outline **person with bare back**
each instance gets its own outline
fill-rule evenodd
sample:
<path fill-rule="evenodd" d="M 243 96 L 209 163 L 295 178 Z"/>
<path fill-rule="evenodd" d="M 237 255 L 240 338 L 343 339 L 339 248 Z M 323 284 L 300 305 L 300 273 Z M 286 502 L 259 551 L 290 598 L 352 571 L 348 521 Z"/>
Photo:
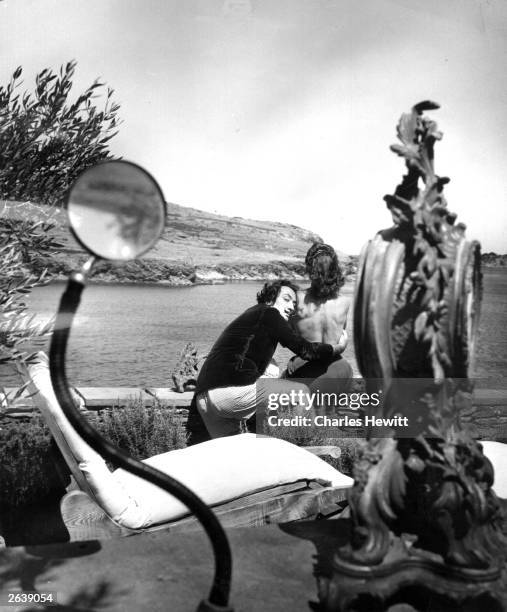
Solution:
<path fill-rule="evenodd" d="M 307 361 L 295 355 L 287 365 L 286 377 L 311 380 L 310 389 L 315 391 L 340 393 L 348 390 L 352 377 L 352 368 L 341 354 L 347 345 L 348 339 L 346 328 L 350 303 L 349 299 L 339 295 L 339 291 L 344 283 L 344 278 L 335 250 L 329 245 L 322 243 L 316 243 L 308 250 L 305 261 L 306 269 L 312 283 L 307 290 L 298 292 L 298 306 L 293 321 L 302 337 L 309 342 L 322 342 L 339 345 L 341 352 L 327 359 Z"/>

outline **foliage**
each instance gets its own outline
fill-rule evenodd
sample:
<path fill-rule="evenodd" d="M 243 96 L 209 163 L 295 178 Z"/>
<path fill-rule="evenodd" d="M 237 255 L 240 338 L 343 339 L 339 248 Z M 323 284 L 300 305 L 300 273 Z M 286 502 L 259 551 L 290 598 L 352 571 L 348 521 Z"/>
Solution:
<path fill-rule="evenodd" d="M 44 499 L 54 490 L 62 487 L 56 470 L 51 451 L 51 436 L 41 416 L 35 417 L 26 422 L 10 422 L 2 421 L 0 429 L 0 512 L 3 514 L 9 510 Z"/>
<path fill-rule="evenodd" d="M 69 187 L 82 170 L 102 160 L 110 158 L 108 143 L 114 136 L 119 122 L 117 115 L 120 106 L 112 100 L 113 90 L 107 87 L 104 108 L 100 111 L 92 102 L 101 92 L 105 85 L 97 80 L 70 104 L 68 100 L 72 85 L 76 62 L 72 61 L 61 67 L 58 74 L 47 68 L 36 75 L 34 92 L 17 93 L 21 82 L 22 66 L 15 70 L 7 86 L 0 86 L 0 199 L 27 200 L 48 204 L 60 204 Z"/>
<path fill-rule="evenodd" d="M 46 282 L 49 278 L 45 269 L 40 267 L 40 260 L 46 255 L 57 250 L 60 246 L 48 233 L 52 226 L 47 216 L 42 215 L 39 219 L 33 217 L 29 220 L 10 218 L 8 206 L 5 206 L 0 221 L 0 364 L 29 361 L 33 354 L 28 351 L 28 344 L 34 345 L 29 348 L 36 348 L 37 342 L 51 332 L 51 321 L 41 323 L 36 321 L 35 315 L 29 315 L 23 297 L 33 288 Z M 38 269 L 37 273 L 30 272 Z"/>
<path fill-rule="evenodd" d="M 63 495 L 63 486 L 69 484 L 60 477 L 61 469 L 68 473 L 62 457 L 56 452 L 51 442 L 51 435 L 42 417 L 36 416 L 24 422 L 16 422 L 6 419 L 0 422 L 0 516 L 22 507 L 39 503 L 53 494 Z M 138 459 L 143 459 L 175 449 L 182 448 L 186 445 L 186 434 L 181 422 L 172 410 L 163 409 L 158 406 L 152 408 L 144 407 L 140 400 L 132 401 L 124 408 L 114 408 L 103 411 L 101 415 L 94 418 L 93 424 L 105 437 Z"/>
<path fill-rule="evenodd" d="M 300 426 L 269 426 L 266 422 L 263 426 L 262 434 L 278 438 L 299 446 L 334 446 L 339 448 L 341 452 L 339 457 L 332 457 L 324 454 L 321 458 L 344 474 L 352 476 L 352 469 L 360 448 L 364 442 L 364 439 L 348 437 L 330 437 L 330 435 L 338 436 L 341 430 L 335 429 L 332 431 L 326 428 L 319 429 L 314 427 Z"/>
<path fill-rule="evenodd" d="M 35 92 L 18 93 L 22 71 L 21 67 L 17 68 L 7 86 L 0 86 L 0 199 L 15 200 L 30 200 L 44 204 L 59 203 L 80 170 L 110 156 L 106 144 L 116 133 L 118 105 L 111 100 L 113 90 L 107 89 L 105 108 L 100 112 L 91 102 L 105 85 L 95 80 L 72 104 L 68 102 L 76 61 L 63 65 L 57 75 L 47 68 L 37 75 Z M 51 322 L 38 322 L 35 315 L 29 316 L 22 296 L 51 279 L 44 266 L 61 246 L 50 234 L 55 225 L 56 211 L 27 202 L 23 204 L 5 202 L 0 213 L 0 364 L 30 361 L 31 355 L 28 344 L 35 344 L 51 332 Z"/>
<path fill-rule="evenodd" d="M 125 408 L 113 408 L 102 412 L 98 426 L 102 434 L 114 444 L 138 459 L 142 459 L 171 450 L 182 448 L 186 446 L 186 432 L 178 416 L 172 411 L 155 406 L 151 408 L 146 408 L 140 399 L 130 401 Z"/>

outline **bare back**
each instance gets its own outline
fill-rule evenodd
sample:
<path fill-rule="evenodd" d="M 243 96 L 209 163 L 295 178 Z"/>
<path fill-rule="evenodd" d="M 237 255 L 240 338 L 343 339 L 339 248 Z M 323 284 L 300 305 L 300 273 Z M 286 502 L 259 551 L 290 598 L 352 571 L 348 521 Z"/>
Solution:
<path fill-rule="evenodd" d="M 333 344 L 338 343 L 342 333 L 346 326 L 347 318 L 350 305 L 350 299 L 345 297 L 338 296 L 338 297 L 319 304 L 312 300 L 305 291 L 298 292 L 298 301 L 296 323 L 299 333 L 307 340 L 311 342 L 323 342 Z"/>

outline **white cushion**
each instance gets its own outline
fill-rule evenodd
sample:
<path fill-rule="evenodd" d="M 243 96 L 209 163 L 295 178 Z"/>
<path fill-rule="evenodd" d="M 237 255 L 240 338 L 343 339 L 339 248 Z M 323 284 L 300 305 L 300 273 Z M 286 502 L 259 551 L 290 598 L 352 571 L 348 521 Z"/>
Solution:
<path fill-rule="evenodd" d="M 507 499 L 507 444 L 494 441 L 481 441 L 481 442 L 485 456 L 491 461 L 494 469 L 494 480 L 493 489 L 498 496 L 499 497 Z"/>
<path fill-rule="evenodd" d="M 333 486 L 351 486 L 353 481 L 313 454 L 288 442 L 273 438 L 259 437 L 254 434 L 243 434 L 212 440 L 180 450 L 176 450 L 149 458 L 144 462 L 178 479 L 196 493 L 210 506 L 239 497 L 255 490 L 292 482 L 302 479 L 319 479 L 327 481 Z M 142 527 L 174 519 L 188 512 L 182 503 L 157 487 L 119 468 L 113 474 L 117 481 L 123 485 L 138 506 L 146 511 Z"/>

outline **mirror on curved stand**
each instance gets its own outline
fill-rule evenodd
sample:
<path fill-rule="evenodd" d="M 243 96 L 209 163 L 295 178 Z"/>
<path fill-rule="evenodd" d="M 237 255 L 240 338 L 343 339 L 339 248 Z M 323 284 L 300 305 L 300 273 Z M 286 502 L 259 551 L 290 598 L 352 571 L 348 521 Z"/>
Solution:
<path fill-rule="evenodd" d="M 214 580 L 208 599 L 201 602 L 198 611 L 215 610 L 232 610 L 228 604 L 232 566 L 229 542 L 219 521 L 209 507 L 187 487 L 173 478 L 133 458 L 101 436 L 78 411 L 74 404 L 66 377 L 65 356 L 72 321 L 79 305 L 81 294 L 95 262 L 99 259 L 126 261 L 140 256 L 154 246 L 163 231 L 166 217 L 166 206 L 162 192 L 154 178 L 140 166 L 127 161 L 107 161 L 86 169 L 77 179 L 68 196 L 67 207 L 71 229 L 76 239 L 91 256 L 81 269 L 72 273 L 60 302 L 50 348 L 50 375 L 55 394 L 66 417 L 81 438 L 105 459 L 163 489 L 187 506 L 201 523 L 211 541 L 215 560 Z"/>
<path fill-rule="evenodd" d="M 124 261 L 137 258 L 154 246 L 164 229 L 166 207 L 162 192 L 155 180 L 142 168 L 132 163 L 124 161 L 109 161 L 94 166 L 84 171 L 75 182 L 69 194 L 67 208 L 71 229 L 78 242 L 88 251 L 101 258 L 117 261 Z"/>

